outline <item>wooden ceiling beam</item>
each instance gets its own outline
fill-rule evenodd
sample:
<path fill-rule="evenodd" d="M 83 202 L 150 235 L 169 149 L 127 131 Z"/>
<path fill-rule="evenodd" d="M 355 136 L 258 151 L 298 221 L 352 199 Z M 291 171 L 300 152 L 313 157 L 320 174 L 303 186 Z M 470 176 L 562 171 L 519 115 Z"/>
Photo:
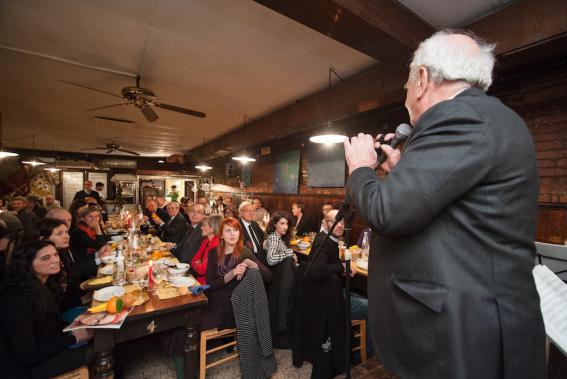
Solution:
<path fill-rule="evenodd" d="M 376 59 L 380 62 L 391 64 L 406 64 L 417 43 L 433 33 L 433 28 L 412 13 L 391 0 L 287 0 L 255 0 L 256 2 L 323 34 L 337 41 Z"/>

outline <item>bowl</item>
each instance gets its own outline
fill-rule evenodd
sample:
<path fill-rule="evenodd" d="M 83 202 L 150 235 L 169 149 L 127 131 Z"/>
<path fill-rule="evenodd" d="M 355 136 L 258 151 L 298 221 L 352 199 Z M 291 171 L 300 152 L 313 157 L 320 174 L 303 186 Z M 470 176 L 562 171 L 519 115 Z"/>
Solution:
<path fill-rule="evenodd" d="M 123 287 L 115 286 L 111 286 L 95 291 L 93 295 L 94 300 L 101 301 L 99 302 L 104 302 L 108 301 L 114 296 L 123 296 L 125 292 L 124 288 Z"/>
<path fill-rule="evenodd" d="M 190 265 L 186 263 L 178 263 L 175 267 L 171 267 L 167 269 L 168 273 L 173 276 L 177 276 L 185 274 L 189 269 Z"/>

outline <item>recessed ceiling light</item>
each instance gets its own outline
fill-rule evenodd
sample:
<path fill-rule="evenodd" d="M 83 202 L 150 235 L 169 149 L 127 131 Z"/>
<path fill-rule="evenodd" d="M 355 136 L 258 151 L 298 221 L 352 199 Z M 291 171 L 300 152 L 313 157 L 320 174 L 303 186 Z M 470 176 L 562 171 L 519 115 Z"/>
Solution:
<path fill-rule="evenodd" d="M 254 158 L 249 157 L 244 155 L 240 156 L 232 157 L 233 160 L 239 161 L 243 163 L 253 162 L 257 160 Z"/>
<path fill-rule="evenodd" d="M 158 163 L 162 163 L 162 164 L 166 162 L 163 160 L 158 160 Z"/>

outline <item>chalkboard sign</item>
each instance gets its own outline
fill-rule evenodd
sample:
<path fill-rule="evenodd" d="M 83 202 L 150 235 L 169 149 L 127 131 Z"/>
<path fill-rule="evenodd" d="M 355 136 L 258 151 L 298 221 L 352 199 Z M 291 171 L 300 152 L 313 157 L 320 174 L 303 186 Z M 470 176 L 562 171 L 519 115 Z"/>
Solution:
<path fill-rule="evenodd" d="M 329 145 L 314 144 L 310 145 L 308 152 L 308 178 L 307 183 L 308 187 L 344 187 L 345 183 L 345 162 L 344 147 L 342 143 Z"/>

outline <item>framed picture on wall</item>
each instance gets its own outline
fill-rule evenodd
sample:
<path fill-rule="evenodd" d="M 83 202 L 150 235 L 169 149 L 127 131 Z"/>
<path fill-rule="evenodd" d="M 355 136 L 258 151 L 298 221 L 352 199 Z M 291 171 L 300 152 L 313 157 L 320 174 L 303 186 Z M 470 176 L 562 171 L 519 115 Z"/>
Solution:
<path fill-rule="evenodd" d="M 342 144 L 323 145 L 319 144 L 311 144 L 308 151 L 307 164 L 307 169 L 308 173 L 307 182 L 308 187 L 344 187 L 345 183 L 345 174 L 346 170 L 344 148 Z"/>
<path fill-rule="evenodd" d="M 286 152 L 279 155 L 275 166 L 274 185 L 274 193 L 278 193 L 297 194 L 299 186 L 300 156 L 300 150 L 294 150 L 292 151 Z"/>

